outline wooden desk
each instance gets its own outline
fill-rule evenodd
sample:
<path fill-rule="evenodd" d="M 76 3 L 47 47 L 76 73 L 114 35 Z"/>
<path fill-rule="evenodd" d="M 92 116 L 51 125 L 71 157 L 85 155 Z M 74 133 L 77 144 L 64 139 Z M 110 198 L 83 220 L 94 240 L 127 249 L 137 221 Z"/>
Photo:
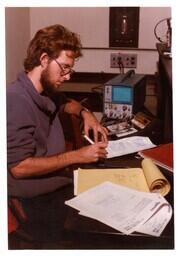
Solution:
<path fill-rule="evenodd" d="M 65 231 L 64 238 L 69 241 L 69 245 L 71 249 L 174 249 L 174 215 L 165 229 L 160 237 L 154 237 L 142 234 L 138 234 L 125 235 L 102 223 L 92 219 L 79 215 L 75 209 L 69 207 L 67 216 L 65 224 Z M 107 161 L 108 164 L 111 164 L 116 167 L 119 165 L 127 167 L 141 167 L 141 160 L 136 159 L 133 154 L 125 156 L 108 160 Z M 172 189 L 170 193 L 165 197 L 170 203 L 173 208 L 173 179 L 172 174 L 167 171 L 162 169 L 163 173 L 169 180 L 171 184 Z M 90 165 L 85 167 L 90 168 Z"/>

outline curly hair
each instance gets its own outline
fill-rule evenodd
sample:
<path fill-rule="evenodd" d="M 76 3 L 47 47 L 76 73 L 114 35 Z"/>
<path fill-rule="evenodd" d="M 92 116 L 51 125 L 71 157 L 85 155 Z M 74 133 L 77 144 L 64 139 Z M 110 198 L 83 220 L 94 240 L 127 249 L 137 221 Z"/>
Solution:
<path fill-rule="evenodd" d="M 78 35 L 70 31 L 66 28 L 61 25 L 57 24 L 38 30 L 33 39 L 31 40 L 27 50 L 27 55 L 24 61 L 24 67 L 26 71 L 30 71 L 35 67 L 40 65 L 40 58 L 41 54 L 45 52 L 52 58 L 57 58 L 62 50 L 72 50 L 75 54 L 75 58 L 82 56 L 81 49 L 82 47 L 80 39 Z"/>

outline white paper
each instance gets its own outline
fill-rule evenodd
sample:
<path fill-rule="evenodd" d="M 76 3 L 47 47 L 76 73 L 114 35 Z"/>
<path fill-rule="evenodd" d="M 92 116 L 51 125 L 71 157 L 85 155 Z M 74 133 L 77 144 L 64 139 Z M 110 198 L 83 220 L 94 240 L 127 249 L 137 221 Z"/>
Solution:
<path fill-rule="evenodd" d="M 106 149 L 108 153 L 107 158 L 110 158 L 124 155 L 140 151 L 146 149 L 155 147 L 156 145 L 153 144 L 148 137 L 138 136 L 134 136 L 126 138 L 125 138 L 108 142 L 108 146 Z"/>
<path fill-rule="evenodd" d="M 142 225 L 138 227 L 137 227 L 136 231 L 141 233 L 148 234 L 154 236 L 160 236 L 166 226 L 170 220 L 172 215 L 172 209 L 171 207 L 166 200 L 162 197 L 163 203 L 155 214 Z"/>
<path fill-rule="evenodd" d="M 163 202 L 161 199 L 161 196 L 155 193 L 151 193 L 141 192 L 111 183 L 112 182 L 105 182 L 82 193 L 78 196 L 64 203 L 80 211 L 81 214 L 85 215 L 98 220 L 108 225 L 125 234 L 129 234 L 137 230 L 137 227 L 141 227 L 156 211 L 160 209 Z"/>
<path fill-rule="evenodd" d="M 77 188 L 78 184 L 78 170 L 74 170 L 73 175 L 74 179 L 73 177 L 74 183 L 74 195 L 77 195 L 78 186 Z"/>

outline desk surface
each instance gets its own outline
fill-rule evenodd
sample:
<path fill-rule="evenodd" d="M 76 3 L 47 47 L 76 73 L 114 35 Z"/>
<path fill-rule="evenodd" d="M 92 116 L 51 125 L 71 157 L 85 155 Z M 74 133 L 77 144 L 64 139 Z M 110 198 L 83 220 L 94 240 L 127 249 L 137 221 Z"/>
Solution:
<path fill-rule="evenodd" d="M 79 215 L 77 211 L 67 206 L 68 208 L 68 213 L 67 218 L 65 224 L 65 236 L 71 243 L 71 248 L 74 249 L 174 249 L 174 215 L 165 229 L 160 237 L 154 237 L 137 233 L 129 235 L 125 235 L 102 223 L 98 221 Z M 111 164 L 116 167 L 119 165 L 127 167 L 141 167 L 141 160 L 136 159 L 133 154 L 131 155 L 125 156 L 108 160 L 107 164 Z M 166 198 L 170 203 L 173 208 L 173 178 L 172 174 L 167 171 L 162 169 L 163 173 L 171 183 L 172 189 Z M 101 164 L 100 167 L 105 168 L 101 166 Z"/>

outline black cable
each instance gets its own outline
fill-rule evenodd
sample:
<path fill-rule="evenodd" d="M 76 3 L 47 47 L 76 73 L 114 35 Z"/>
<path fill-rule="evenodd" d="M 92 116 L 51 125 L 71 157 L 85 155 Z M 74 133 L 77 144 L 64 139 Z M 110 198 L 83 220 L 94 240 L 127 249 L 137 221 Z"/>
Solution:
<path fill-rule="evenodd" d="M 169 22 L 167 21 L 171 19 L 172 18 L 165 18 L 161 20 L 155 25 L 154 30 L 154 34 L 157 40 L 162 43 L 166 43 L 158 36 L 156 31 L 158 26 L 159 25 L 163 22 L 165 21 Z"/>
<path fill-rule="evenodd" d="M 123 74 L 124 74 L 124 65 L 121 59 L 121 57 L 118 57 L 118 62 L 117 62 L 119 67 L 120 73 Z"/>

